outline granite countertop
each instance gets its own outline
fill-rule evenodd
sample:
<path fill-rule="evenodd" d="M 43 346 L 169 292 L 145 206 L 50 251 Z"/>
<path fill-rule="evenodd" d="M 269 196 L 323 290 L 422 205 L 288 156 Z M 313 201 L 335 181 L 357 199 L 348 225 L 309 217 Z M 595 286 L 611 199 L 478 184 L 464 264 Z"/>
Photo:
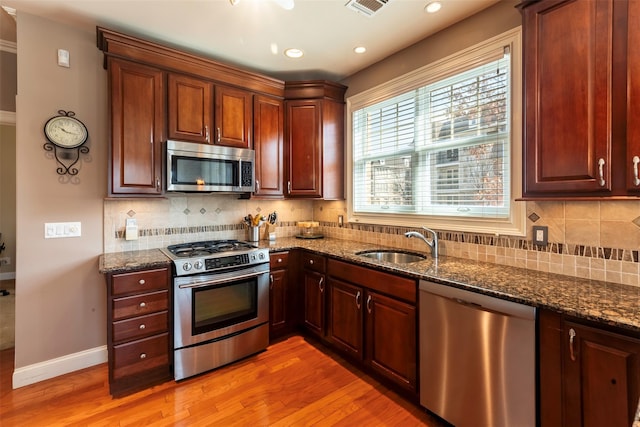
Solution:
<path fill-rule="evenodd" d="M 305 249 L 355 263 L 419 279 L 429 280 L 513 301 L 623 328 L 640 334 L 640 287 L 591 280 L 465 259 L 442 256 L 436 260 L 431 257 L 428 248 L 422 253 L 428 256 L 425 260 L 408 264 L 395 264 L 363 257 L 355 254 L 361 251 L 376 249 L 394 249 L 375 244 L 328 238 L 314 239 L 280 238 L 273 242 L 260 241 L 258 245 L 273 252 L 295 249 Z M 145 251 L 103 254 L 100 259 L 100 269 L 102 273 L 123 271 L 169 265 L 169 260 L 161 251 L 155 249 Z"/>

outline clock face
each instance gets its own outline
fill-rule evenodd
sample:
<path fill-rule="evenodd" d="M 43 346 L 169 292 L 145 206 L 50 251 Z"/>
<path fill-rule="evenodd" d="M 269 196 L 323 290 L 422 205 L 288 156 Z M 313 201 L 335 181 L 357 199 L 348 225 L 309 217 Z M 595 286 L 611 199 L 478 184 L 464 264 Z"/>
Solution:
<path fill-rule="evenodd" d="M 83 144 L 88 139 L 88 132 L 83 123 L 73 117 L 63 116 L 58 116 L 50 119 L 45 125 L 44 131 L 47 138 L 51 143 L 63 148 L 74 148 Z"/>

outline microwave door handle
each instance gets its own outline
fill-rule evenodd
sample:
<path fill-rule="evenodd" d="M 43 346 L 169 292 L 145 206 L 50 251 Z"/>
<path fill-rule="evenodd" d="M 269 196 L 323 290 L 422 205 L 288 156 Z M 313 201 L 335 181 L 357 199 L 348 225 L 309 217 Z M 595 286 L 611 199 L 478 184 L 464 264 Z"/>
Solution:
<path fill-rule="evenodd" d="M 222 279 L 217 279 L 201 282 L 185 284 L 177 286 L 181 289 L 196 288 L 227 283 L 234 282 L 239 280 L 252 278 L 257 277 L 266 273 L 264 272 L 256 272 L 258 273 L 253 273 L 224 278 Z"/>

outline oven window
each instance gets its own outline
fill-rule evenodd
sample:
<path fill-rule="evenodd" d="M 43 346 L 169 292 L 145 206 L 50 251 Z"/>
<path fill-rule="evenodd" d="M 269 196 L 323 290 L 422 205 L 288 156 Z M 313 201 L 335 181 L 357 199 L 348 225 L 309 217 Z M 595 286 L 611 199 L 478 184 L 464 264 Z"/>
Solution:
<path fill-rule="evenodd" d="M 239 175 L 238 171 L 239 161 L 212 159 L 173 156 L 172 184 L 218 185 L 222 186 L 227 185 L 238 186 Z"/>
<path fill-rule="evenodd" d="M 245 321 L 257 317 L 257 281 L 255 280 L 239 282 L 220 287 L 193 289 L 193 335 L 201 334 Z"/>

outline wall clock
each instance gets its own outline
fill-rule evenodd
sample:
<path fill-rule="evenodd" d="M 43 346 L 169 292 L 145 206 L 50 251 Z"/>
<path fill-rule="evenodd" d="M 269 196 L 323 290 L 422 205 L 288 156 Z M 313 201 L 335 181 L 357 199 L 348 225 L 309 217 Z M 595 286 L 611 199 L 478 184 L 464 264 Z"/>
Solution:
<path fill-rule="evenodd" d="M 80 154 L 88 154 L 89 148 L 84 145 L 88 138 L 88 131 L 83 122 L 76 118 L 73 111 L 58 110 L 58 115 L 50 118 L 44 125 L 44 134 L 48 141 L 44 146 L 45 150 L 53 153 L 60 167 L 57 168 L 57 173 L 61 175 L 67 174 L 74 175 L 78 174 L 78 169 L 73 166 L 78 162 Z"/>

